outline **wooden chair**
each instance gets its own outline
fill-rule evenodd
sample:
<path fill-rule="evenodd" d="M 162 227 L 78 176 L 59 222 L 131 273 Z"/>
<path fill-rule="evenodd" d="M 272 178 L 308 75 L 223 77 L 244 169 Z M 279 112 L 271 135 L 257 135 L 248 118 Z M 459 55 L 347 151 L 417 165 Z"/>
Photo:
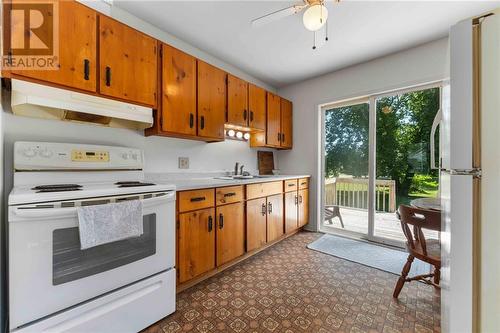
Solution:
<path fill-rule="evenodd" d="M 437 211 L 420 209 L 404 205 L 400 205 L 399 210 L 399 215 L 403 232 L 407 240 L 407 249 L 409 253 L 407 261 L 403 268 L 401 275 L 396 284 L 393 295 L 394 299 L 398 297 L 405 282 L 419 280 L 439 288 L 441 262 L 440 253 L 440 245 L 439 240 L 426 240 L 424 235 L 422 229 L 441 231 L 441 212 Z M 434 272 L 430 274 L 419 275 L 412 277 L 407 277 L 411 268 L 412 263 L 415 258 L 428 263 L 434 266 Z"/>
<path fill-rule="evenodd" d="M 339 206 L 335 205 L 325 205 L 325 213 L 324 211 L 325 221 L 329 221 L 329 224 L 333 224 L 332 220 L 334 219 L 332 218 L 338 217 L 342 228 L 345 228 L 344 225 L 342 217 L 340 211 Z"/>

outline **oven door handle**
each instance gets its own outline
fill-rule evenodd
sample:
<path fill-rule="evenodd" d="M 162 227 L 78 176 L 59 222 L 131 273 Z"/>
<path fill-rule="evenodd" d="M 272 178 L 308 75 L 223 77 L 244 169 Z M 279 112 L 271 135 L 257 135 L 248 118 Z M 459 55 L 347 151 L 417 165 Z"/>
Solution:
<path fill-rule="evenodd" d="M 47 218 L 45 217 L 56 218 L 74 216 L 77 214 L 77 207 L 60 208 L 56 207 L 52 208 L 30 208 L 14 207 L 13 212 L 16 216 L 24 218 Z M 174 192 L 160 196 L 146 199 L 142 199 L 144 209 L 160 202 L 168 202 L 172 200 L 175 196 Z"/>

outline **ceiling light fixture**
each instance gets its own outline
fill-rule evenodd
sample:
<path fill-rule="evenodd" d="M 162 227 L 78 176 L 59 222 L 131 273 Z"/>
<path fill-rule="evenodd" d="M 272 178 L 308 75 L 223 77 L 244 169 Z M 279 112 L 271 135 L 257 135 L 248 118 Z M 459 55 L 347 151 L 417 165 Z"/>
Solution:
<path fill-rule="evenodd" d="M 322 3 L 318 3 L 307 8 L 303 15 L 303 21 L 304 27 L 310 31 L 317 31 L 322 28 L 325 24 L 328 18 L 328 11 L 326 7 Z"/>

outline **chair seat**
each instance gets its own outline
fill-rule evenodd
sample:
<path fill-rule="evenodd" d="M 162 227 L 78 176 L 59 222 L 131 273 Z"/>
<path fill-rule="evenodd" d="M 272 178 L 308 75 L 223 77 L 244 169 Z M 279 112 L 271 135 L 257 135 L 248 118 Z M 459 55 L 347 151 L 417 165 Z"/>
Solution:
<path fill-rule="evenodd" d="M 428 262 L 433 264 L 437 262 L 441 263 L 441 249 L 439 240 L 432 239 L 430 240 L 426 240 L 426 244 L 427 256 L 424 255 L 424 252 L 419 242 L 415 242 L 415 248 L 411 248 L 407 245 L 408 251 L 420 260 Z M 426 260 L 426 258 L 430 259 L 432 260 Z"/>

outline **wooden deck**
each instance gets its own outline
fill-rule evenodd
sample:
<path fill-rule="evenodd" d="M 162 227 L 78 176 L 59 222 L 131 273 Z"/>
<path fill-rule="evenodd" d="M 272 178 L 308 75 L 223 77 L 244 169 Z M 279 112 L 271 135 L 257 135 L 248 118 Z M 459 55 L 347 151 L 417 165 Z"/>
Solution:
<path fill-rule="evenodd" d="M 400 222 L 397 218 L 395 213 L 377 212 L 375 216 L 375 236 L 405 242 L 406 240 L 401 228 Z M 364 234 L 368 234 L 368 211 L 364 210 L 347 208 L 340 207 L 340 211 L 344 224 L 344 229 L 350 231 Z M 332 225 L 327 221 L 324 222 L 324 227 L 328 229 L 332 228 L 333 233 L 337 229 L 342 229 L 338 216 L 332 220 Z M 434 231 L 425 230 L 424 235 L 429 239 L 438 239 L 438 233 Z"/>

